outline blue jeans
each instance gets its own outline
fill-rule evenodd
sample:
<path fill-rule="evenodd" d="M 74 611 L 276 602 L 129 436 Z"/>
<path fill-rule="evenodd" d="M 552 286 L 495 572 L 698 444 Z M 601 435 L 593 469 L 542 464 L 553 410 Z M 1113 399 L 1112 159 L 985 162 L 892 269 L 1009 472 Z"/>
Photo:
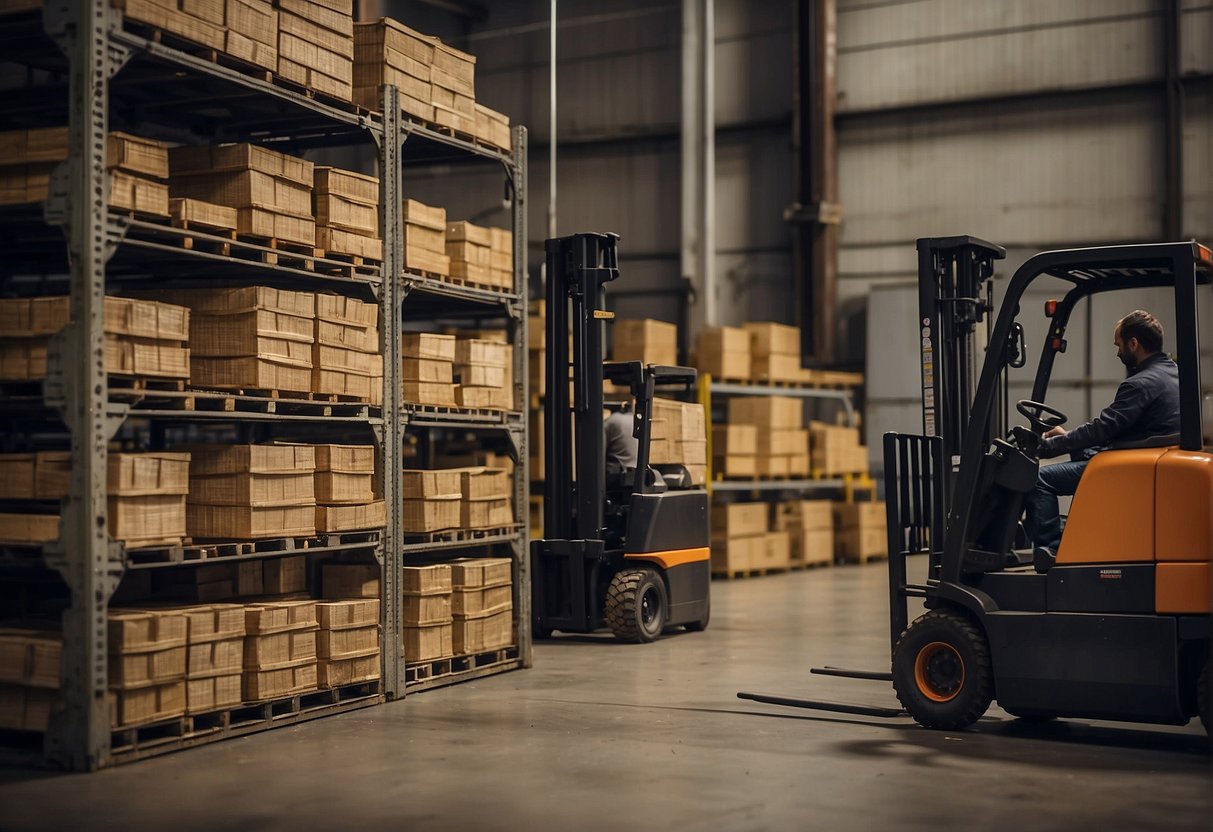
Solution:
<path fill-rule="evenodd" d="M 1040 467 L 1036 486 L 1028 498 L 1025 516 L 1025 531 L 1035 546 L 1045 547 L 1056 553 L 1063 533 L 1057 497 L 1074 495 L 1088 460 L 1066 462 Z"/>

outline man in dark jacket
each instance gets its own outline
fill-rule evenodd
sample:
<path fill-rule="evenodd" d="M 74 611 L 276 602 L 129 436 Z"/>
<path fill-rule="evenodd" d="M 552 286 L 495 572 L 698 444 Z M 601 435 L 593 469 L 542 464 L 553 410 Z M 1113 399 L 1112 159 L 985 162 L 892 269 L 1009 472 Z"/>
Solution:
<path fill-rule="evenodd" d="M 1114 442 L 1133 441 L 1179 433 L 1179 390 L 1177 365 L 1163 352 L 1163 329 L 1158 320 L 1148 312 L 1137 310 L 1122 318 L 1116 325 L 1114 339 L 1118 357 L 1127 368 L 1127 377 L 1119 386 L 1114 401 L 1093 419 L 1069 431 L 1056 427 L 1045 433 L 1040 457 L 1049 458 L 1070 452 L 1071 461 L 1040 467 L 1036 488 L 1029 497 L 1025 519 L 1025 529 L 1035 545 L 1055 554 L 1061 539 L 1062 529 L 1057 498 L 1074 494 L 1091 455 Z"/>

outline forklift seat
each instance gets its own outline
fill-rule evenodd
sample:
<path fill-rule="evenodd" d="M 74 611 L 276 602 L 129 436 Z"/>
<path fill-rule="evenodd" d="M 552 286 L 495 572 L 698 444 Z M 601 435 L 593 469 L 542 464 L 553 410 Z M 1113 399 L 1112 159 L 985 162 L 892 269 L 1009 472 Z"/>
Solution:
<path fill-rule="evenodd" d="M 1107 450 L 1122 450 L 1178 446 L 1181 436 L 1177 433 L 1172 434 L 1151 436 L 1138 440 L 1115 442 L 1108 446 Z"/>

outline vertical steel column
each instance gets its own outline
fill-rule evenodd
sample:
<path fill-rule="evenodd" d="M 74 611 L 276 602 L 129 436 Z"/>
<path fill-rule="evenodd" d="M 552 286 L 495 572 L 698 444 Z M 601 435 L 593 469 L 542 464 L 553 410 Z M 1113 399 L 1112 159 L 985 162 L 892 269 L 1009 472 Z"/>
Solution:
<path fill-rule="evenodd" d="M 59 543 L 47 552 L 47 562 L 61 573 L 71 592 L 71 607 L 63 615 L 64 654 L 62 688 L 66 710 L 54 716 L 45 742 L 48 758 L 72 770 L 94 770 L 108 764 L 110 756 L 110 718 L 107 694 L 107 604 L 123 569 L 121 549 L 110 541 L 107 530 L 107 444 L 115 426 L 107 417 L 107 380 L 105 360 L 104 307 L 109 185 L 105 165 L 109 81 L 123 61 L 119 50 L 110 50 L 108 34 L 115 13 L 105 0 L 48 4 L 43 13 L 47 29 L 69 56 L 69 157 L 66 181 L 57 173 L 46 210 L 48 222 L 65 225 L 70 254 L 70 304 L 72 321 L 54 348 L 47 388 L 59 387 L 64 397 L 63 417 L 71 435 L 72 466 L 69 499 L 63 508 Z"/>
<path fill-rule="evenodd" d="M 691 337 L 702 328 L 719 324 L 720 297 L 715 272 L 715 127 L 714 104 L 714 0 L 683 0 L 682 59 L 681 176 L 681 273 L 694 289 L 695 297 L 690 319 Z"/>
<path fill-rule="evenodd" d="M 1183 149 L 1184 103 L 1182 75 L 1181 34 L 1181 15 L 1180 0 L 1164 0 L 1165 12 L 1162 25 L 1163 57 L 1165 62 L 1164 157 L 1164 191 L 1162 225 L 1164 240 L 1177 241 L 1183 237 Z"/>
<path fill-rule="evenodd" d="M 514 327 L 514 356 L 515 388 L 523 416 L 513 431 L 512 440 L 517 454 L 514 481 L 515 519 L 522 528 L 512 545 L 516 563 L 515 578 L 515 613 L 520 662 L 524 668 L 533 665 L 529 522 L 529 426 L 530 400 L 528 354 L 528 245 L 527 222 L 528 156 L 527 129 L 520 125 L 513 128 L 512 215 L 514 290 L 519 299 L 514 307 L 518 315 Z"/>
<path fill-rule="evenodd" d="M 793 271 L 799 323 L 802 331 L 802 352 L 824 365 L 833 361 L 836 343 L 838 224 L 841 220 L 841 208 L 837 203 L 836 151 L 834 122 L 835 96 L 836 0 L 799 0 L 795 5 L 795 56 L 793 141 L 797 201 L 784 215 L 793 225 Z"/>
<path fill-rule="evenodd" d="M 557 0 L 550 0 L 549 67 L 549 149 L 547 238 L 557 238 L 557 176 L 556 169 L 557 145 Z"/>
<path fill-rule="evenodd" d="M 386 522 L 382 544 L 382 620 L 383 628 L 382 643 L 384 691 L 388 699 L 403 697 L 405 685 L 402 649 L 402 602 L 400 584 L 402 573 L 402 518 L 401 489 L 404 430 L 402 410 L 400 335 L 402 324 L 401 265 L 403 251 L 401 161 L 403 136 L 397 87 L 388 85 L 382 89 L 383 133 L 380 148 L 381 227 L 384 237 L 383 281 L 380 295 L 381 345 L 384 360 L 382 413 L 383 421 L 380 437 Z"/>

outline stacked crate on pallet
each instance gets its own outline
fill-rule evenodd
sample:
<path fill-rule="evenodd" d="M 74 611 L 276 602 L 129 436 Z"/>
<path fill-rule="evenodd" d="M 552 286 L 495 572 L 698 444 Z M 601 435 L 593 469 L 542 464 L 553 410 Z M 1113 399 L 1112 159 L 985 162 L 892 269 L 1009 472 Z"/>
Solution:
<path fill-rule="evenodd" d="M 221 4 L 192 2 L 188 0 L 113 0 L 113 6 L 123 11 L 126 18 L 144 24 L 152 29 L 164 31 L 181 38 L 217 50 L 223 50 L 225 46 L 225 31 L 223 19 L 214 20 L 215 15 L 206 11 L 215 7 L 222 11 Z"/>
<path fill-rule="evenodd" d="M 317 602 L 313 600 L 300 601 L 275 601 L 248 605 L 244 609 L 247 635 L 244 640 L 242 689 L 244 701 L 253 702 L 285 697 L 317 689 Z"/>
<path fill-rule="evenodd" d="M 382 85 L 395 85 L 399 92 L 399 105 L 404 112 L 425 122 L 434 122 L 433 96 L 431 90 L 435 47 L 433 39 L 419 33 L 390 18 L 386 18 L 373 22 L 354 24 L 354 103 L 374 111 L 381 110 L 380 89 Z"/>
<path fill-rule="evenodd" d="M 116 210 L 160 217 L 169 217 L 169 191 L 165 182 L 168 176 L 168 149 L 166 143 L 117 132 L 108 134 L 106 146 L 106 168 L 110 175 L 109 208 Z M 49 195 L 51 174 L 58 165 L 68 159 L 68 127 L 51 127 L 0 133 L 0 190 L 0 205 L 19 204 L 45 201 Z"/>
<path fill-rule="evenodd" d="M 267 70 L 274 71 L 278 70 L 278 38 L 279 26 L 278 13 L 270 0 L 225 0 L 226 31 L 224 51 L 229 55 Z"/>
<path fill-rule="evenodd" d="M 447 223 L 445 249 L 450 261 L 450 277 L 474 286 L 495 288 L 492 266 L 492 236 L 489 229 L 466 221 L 457 221 Z"/>
<path fill-rule="evenodd" d="M 513 348 L 510 344 L 473 338 L 458 337 L 456 341 L 454 371 L 457 383 L 456 400 L 460 407 L 499 410 L 514 410 L 513 370 Z"/>
<path fill-rule="evenodd" d="M 490 227 L 490 281 L 493 286 L 508 291 L 513 291 L 514 287 L 513 272 L 513 242 L 512 233 L 508 230 L 494 227 Z"/>
<path fill-rule="evenodd" d="M 459 528 L 462 517 L 462 481 L 460 469 L 440 469 L 436 470 L 404 470 L 402 481 L 403 510 L 402 527 L 406 533 L 422 534 L 449 530 Z"/>
<path fill-rule="evenodd" d="M 512 149 L 512 138 L 509 117 L 477 102 L 474 107 L 475 111 L 475 128 L 474 135 L 478 140 L 509 153 Z"/>
<path fill-rule="evenodd" d="M 459 470 L 461 499 L 460 520 L 459 527 L 466 529 L 498 529 L 514 526 L 514 510 L 510 472 L 504 469 L 478 467 Z"/>
<path fill-rule="evenodd" d="M 693 485 L 704 485 L 706 478 L 707 460 L 706 422 L 702 404 L 695 402 L 684 402 L 654 397 L 651 424 L 650 464 L 681 464 L 689 471 Z"/>
<path fill-rule="evenodd" d="M 830 565 L 834 558 L 834 539 L 832 505 L 829 500 L 798 500 L 776 504 L 775 526 L 777 530 L 789 532 L 791 544 L 790 552 L 792 566 Z"/>
<path fill-rule="evenodd" d="M 456 388 L 454 382 L 454 364 L 456 356 L 456 336 L 435 333 L 409 332 L 401 335 L 401 351 L 403 356 L 402 379 L 402 397 L 405 402 L 426 405 L 449 407 L 456 405 Z"/>
<path fill-rule="evenodd" d="M 815 475 L 829 477 L 850 474 L 864 474 L 868 472 L 869 466 L 868 448 L 859 443 L 859 432 L 857 428 L 812 421 L 810 425 L 812 453 L 811 465 Z"/>
<path fill-rule="evenodd" d="M 329 95 L 342 101 L 352 101 L 354 85 L 354 37 L 352 12 L 353 0 L 275 0 L 278 11 L 278 75 L 314 91 Z"/>
<path fill-rule="evenodd" d="M 325 563 L 320 568 L 322 597 L 326 599 L 335 600 L 354 598 L 380 598 L 379 570 L 377 565 L 361 563 Z"/>
<path fill-rule="evenodd" d="M 288 557 L 271 558 L 263 561 L 263 591 L 267 596 L 288 595 L 307 591 L 307 556 L 299 555 Z"/>
<path fill-rule="evenodd" d="M 456 49 L 432 37 L 434 44 L 431 73 L 431 97 L 434 113 L 433 119 L 436 124 L 467 135 L 475 135 L 476 123 L 474 77 L 476 57 Z"/>
<path fill-rule="evenodd" d="M 319 660 L 317 673 L 319 688 L 326 689 L 373 681 L 380 678 L 380 599 L 347 599 L 318 602 L 316 606 L 319 625 L 317 651 Z"/>
<path fill-rule="evenodd" d="M 403 204 L 404 240 L 404 269 L 430 274 L 439 277 L 448 277 L 451 273 L 450 257 L 446 254 L 446 238 L 447 216 L 445 208 L 428 206 L 408 198 Z"/>
<path fill-rule="evenodd" d="M 453 653 L 452 587 L 451 565 L 445 564 L 434 564 L 426 566 L 404 567 L 402 578 L 403 596 L 402 619 L 402 653 L 407 663 L 429 662 L 450 657 Z"/>
<path fill-rule="evenodd" d="M 456 655 L 466 655 L 501 649 L 514 643 L 513 613 L 512 561 L 508 558 L 474 558 L 451 561 L 452 601 L 452 612 L 454 620 L 453 648 Z"/>
<path fill-rule="evenodd" d="M 380 404 L 383 396 L 383 358 L 380 349 L 380 336 L 377 305 L 338 295 L 321 293 L 316 296 L 316 313 L 314 339 L 311 356 L 312 372 L 311 393 Z"/>
<path fill-rule="evenodd" d="M 253 144 L 241 143 L 207 146 L 179 147 L 169 150 L 170 186 L 171 196 L 201 200 L 237 209 L 237 230 L 239 234 L 267 240 L 274 246 L 284 242 L 312 253 L 316 240 L 316 229 L 312 211 L 313 163 Z"/>
<path fill-rule="evenodd" d="M 313 346 L 315 339 L 316 294 L 260 286 L 187 290 L 157 290 L 156 295 L 188 307 L 191 312 L 189 335 L 191 348 L 190 365 L 191 382 L 197 388 L 309 393 L 313 386 Z"/>
<path fill-rule="evenodd" d="M 190 377 L 190 349 L 184 346 L 189 336 L 190 319 L 189 310 L 174 305 L 106 296 L 104 319 L 106 343 L 105 364 L 107 372 L 113 375 L 159 380 L 184 381 Z M 50 342 L 70 321 L 70 302 L 66 295 L 27 299 L 0 299 L 0 381 L 41 381 L 47 377 Z"/>
<path fill-rule="evenodd" d="M 185 715 L 186 704 L 187 618 L 173 611 L 152 611 L 111 609 L 108 614 L 108 678 L 110 693 L 111 723 L 115 729 L 140 725 Z"/>
<path fill-rule="evenodd" d="M 186 713 L 195 714 L 241 705 L 242 700 L 243 647 L 246 630 L 244 606 L 235 604 L 212 604 L 177 608 L 173 611 L 180 614 L 187 620 Z"/>
<path fill-rule="evenodd" d="M 750 349 L 752 368 L 751 378 L 761 382 L 797 382 L 801 375 L 801 333 L 799 328 L 771 322 L 751 322 L 743 325 L 751 338 Z"/>
<path fill-rule="evenodd" d="M 757 443 L 755 461 L 755 474 L 762 478 L 787 478 L 794 468 L 803 475 L 807 472 L 809 437 L 803 426 L 803 404 L 800 399 L 780 396 L 737 396 L 729 399 L 727 407 L 727 421 L 729 425 L 750 425 L 755 427 Z"/>
<path fill-rule="evenodd" d="M 646 365 L 677 366 L 678 330 L 676 324 L 650 319 L 617 320 L 613 328 L 613 360 L 618 362 L 631 361 L 639 361 Z"/>
<path fill-rule="evenodd" d="M 387 520 L 383 500 L 377 500 L 374 492 L 375 446 L 341 445 L 316 445 L 315 497 L 316 501 L 316 529 L 322 532 L 343 532 L 382 527 Z"/>
<path fill-rule="evenodd" d="M 863 563 L 888 556 L 888 535 L 885 503 L 881 501 L 860 503 L 834 503 L 833 510 L 835 545 L 838 559 L 842 561 Z"/>
<path fill-rule="evenodd" d="M 313 477 L 316 465 L 315 449 L 308 445 L 209 445 L 193 447 L 190 465 L 190 489 L 187 504 L 187 529 L 190 536 L 199 539 L 236 539 L 309 537 L 315 534 L 316 504 Z"/>
<path fill-rule="evenodd" d="M 322 166 L 314 168 L 314 212 L 316 223 L 316 241 L 317 255 L 335 254 L 352 258 L 356 264 L 366 260 L 379 261 L 383 260 L 383 246 L 379 224 L 379 178 L 336 168 Z"/>
<path fill-rule="evenodd" d="M 0 628 L 0 729 L 9 730 L 45 731 L 49 724 L 51 712 L 61 702 L 62 650 L 62 635 L 56 632 L 21 628 Z"/>
<path fill-rule="evenodd" d="M 733 478 L 754 479 L 757 475 L 758 428 L 754 425 L 740 424 L 713 425 L 712 437 L 713 472 L 727 479 Z"/>
<path fill-rule="evenodd" d="M 769 505 L 764 502 L 745 503 L 728 503 L 714 506 L 712 511 L 711 554 L 712 570 L 714 574 L 732 575 L 760 569 L 787 568 L 788 561 L 779 562 L 778 540 L 769 541 Z"/>
<path fill-rule="evenodd" d="M 700 332 L 696 341 L 695 365 L 701 373 L 709 374 L 713 379 L 729 381 L 748 380 L 751 376 L 752 370 L 751 366 L 750 337 L 749 333 L 742 329 L 731 327 L 708 328 Z"/>

